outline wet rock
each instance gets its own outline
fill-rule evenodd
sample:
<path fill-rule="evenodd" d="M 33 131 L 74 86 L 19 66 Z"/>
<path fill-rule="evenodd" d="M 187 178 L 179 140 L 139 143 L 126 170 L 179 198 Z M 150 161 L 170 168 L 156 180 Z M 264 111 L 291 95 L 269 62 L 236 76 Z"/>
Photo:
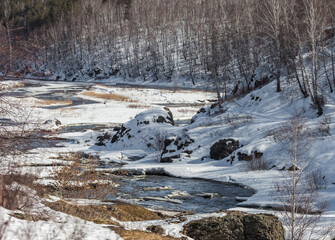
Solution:
<path fill-rule="evenodd" d="M 157 201 L 168 202 L 176 204 L 182 204 L 182 201 L 176 199 L 172 199 L 159 197 L 143 197 L 142 199 L 145 201 Z"/>
<path fill-rule="evenodd" d="M 285 240 L 285 231 L 281 223 L 276 216 L 268 214 L 261 214 L 257 215 L 251 214 L 246 215 L 246 214 L 238 212 L 232 212 L 227 214 L 227 216 L 219 218 L 215 217 L 207 218 L 191 222 L 184 226 L 184 234 L 196 240 Z"/>
<path fill-rule="evenodd" d="M 211 148 L 210 149 L 210 156 L 211 158 L 216 160 L 220 160 L 227 157 L 232 153 L 239 148 L 239 141 L 232 139 L 222 139 L 214 144 L 213 144 Z"/>
<path fill-rule="evenodd" d="M 172 187 L 170 186 L 166 186 L 162 187 L 146 187 L 142 189 L 145 191 L 161 191 L 172 190 Z"/>
<path fill-rule="evenodd" d="M 202 197 L 206 199 L 211 199 L 216 195 L 218 194 L 215 193 L 199 193 L 197 194 L 194 195 L 196 196 Z"/>

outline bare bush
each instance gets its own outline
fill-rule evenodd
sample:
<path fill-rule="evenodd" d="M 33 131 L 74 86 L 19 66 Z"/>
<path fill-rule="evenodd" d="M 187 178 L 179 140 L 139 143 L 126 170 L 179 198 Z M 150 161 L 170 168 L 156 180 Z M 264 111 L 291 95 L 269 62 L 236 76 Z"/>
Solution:
<path fill-rule="evenodd" d="M 265 161 L 264 158 L 260 157 L 262 158 L 255 158 L 250 161 L 245 161 L 241 167 L 241 170 L 246 172 L 253 171 L 260 171 L 267 170 L 269 169 L 268 165 Z"/>
<path fill-rule="evenodd" d="M 54 177 L 55 181 L 54 186 L 56 190 L 56 193 L 63 197 L 72 198 L 82 198 L 99 199 L 104 200 L 108 198 L 108 196 L 115 193 L 118 185 L 117 182 L 117 178 L 112 176 L 104 176 L 97 171 L 96 172 L 97 163 L 96 159 L 95 159 L 90 156 L 87 158 L 83 158 L 83 155 L 79 153 L 71 153 L 66 156 L 65 160 L 71 162 L 70 164 L 59 168 L 59 169 L 54 171 Z"/>
<path fill-rule="evenodd" d="M 324 136 L 329 136 L 330 134 L 330 125 L 332 121 L 331 117 L 329 115 L 325 115 L 327 116 L 322 117 L 319 122 L 318 129 L 318 131 L 319 135 Z"/>
<path fill-rule="evenodd" d="M 237 115 L 239 114 L 227 114 L 224 119 L 227 124 L 235 128 L 239 126 L 245 124 L 254 122 L 253 121 L 253 117 L 251 115 L 243 114 Z"/>
<path fill-rule="evenodd" d="M 321 169 L 318 169 L 313 171 L 309 173 L 308 173 L 305 179 L 305 183 L 308 188 L 316 189 L 317 190 L 322 189 L 326 189 L 327 185 L 327 182 L 325 176 L 322 172 Z"/>

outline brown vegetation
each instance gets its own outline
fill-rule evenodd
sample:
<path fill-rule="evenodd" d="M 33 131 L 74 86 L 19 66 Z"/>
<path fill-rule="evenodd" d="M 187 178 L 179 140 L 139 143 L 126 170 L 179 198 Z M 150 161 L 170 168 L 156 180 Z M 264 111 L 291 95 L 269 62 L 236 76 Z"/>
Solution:
<path fill-rule="evenodd" d="M 72 103 L 72 101 L 70 100 L 37 100 L 36 104 L 39 105 L 71 105 Z"/>
<path fill-rule="evenodd" d="M 117 188 L 118 180 L 115 176 L 103 176 L 96 171 L 97 163 L 97 158 L 94 158 L 94 156 L 88 155 L 81 153 L 70 153 L 67 155 L 63 156 L 63 159 L 70 162 L 70 164 L 61 167 L 54 171 L 54 175 L 55 183 L 54 182 L 55 193 L 63 197 L 78 198 L 86 198 L 99 199 L 104 200 L 110 195 L 115 193 Z M 55 168 L 57 165 L 55 163 Z"/>
<path fill-rule="evenodd" d="M 111 220 L 112 217 L 120 221 L 135 221 L 156 220 L 160 220 L 165 218 L 159 214 L 146 209 L 140 206 L 117 202 L 113 204 L 97 205 L 78 205 L 70 204 L 62 200 L 55 202 L 45 202 L 45 206 L 46 205 L 54 210 L 63 212 L 67 214 L 100 224 L 108 224 L 119 225 L 116 222 Z"/>
<path fill-rule="evenodd" d="M 121 95 L 112 93 L 100 93 L 92 91 L 86 91 L 82 93 L 85 96 L 87 96 L 101 99 L 108 100 L 116 101 L 129 102 L 136 102 L 130 98 L 126 96 Z"/>
<path fill-rule="evenodd" d="M 177 239 L 175 238 L 170 237 L 166 236 L 163 236 L 159 234 L 155 233 L 143 232 L 144 231 L 133 230 L 131 231 L 120 228 L 113 227 L 112 229 L 118 234 L 125 240 L 168 240 Z"/>

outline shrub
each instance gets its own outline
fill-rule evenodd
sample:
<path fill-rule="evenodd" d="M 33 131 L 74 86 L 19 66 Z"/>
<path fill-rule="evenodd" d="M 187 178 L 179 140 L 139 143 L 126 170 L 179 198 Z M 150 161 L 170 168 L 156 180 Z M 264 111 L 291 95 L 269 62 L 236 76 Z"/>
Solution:
<path fill-rule="evenodd" d="M 118 185 L 117 182 L 117 178 L 114 176 L 103 176 L 96 171 L 97 163 L 97 159 L 89 155 L 84 156 L 80 153 L 71 153 L 63 160 L 71 161 L 71 163 L 60 168 L 54 171 L 54 180 L 55 178 L 54 186 L 57 194 L 63 197 L 72 198 L 84 198 L 99 199 L 104 200 L 111 194 L 115 193 Z"/>
<path fill-rule="evenodd" d="M 265 161 L 264 158 L 260 157 L 262 158 L 254 158 L 250 161 L 245 161 L 241 167 L 241 170 L 246 172 L 253 171 L 258 171 L 267 170 L 269 169 L 268 165 Z"/>

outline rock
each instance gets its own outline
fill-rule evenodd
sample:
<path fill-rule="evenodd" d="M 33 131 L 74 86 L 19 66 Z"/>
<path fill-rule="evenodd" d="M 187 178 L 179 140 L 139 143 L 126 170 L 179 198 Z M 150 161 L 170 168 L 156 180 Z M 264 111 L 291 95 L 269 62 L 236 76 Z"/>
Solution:
<path fill-rule="evenodd" d="M 254 215 L 250 214 L 243 217 L 244 231 L 245 239 L 248 240 L 270 240 L 274 239 L 278 240 L 285 239 L 285 231 L 281 223 L 276 216 L 275 216 L 268 214 L 264 214 Z"/>
<path fill-rule="evenodd" d="M 95 145 L 100 146 L 106 146 L 106 142 L 110 140 L 111 139 L 111 135 L 107 132 L 105 132 L 105 133 L 97 137 L 98 142 L 96 143 L 95 144 Z"/>
<path fill-rule="evenodd" d="M 239 212 L 230 212 L 224 217 L 212 217 L 199 220 L 193 221 L 184 226 L 184 234 L 196 240 L 285 240 L 285 231 L 281 223 L 276 216 L 268 214 L 261 214 L 257 215 L 251 214 L 246 214 Z"/>
<path fill-rule="evenodd" d="M 227 157 L 232 153 L 239 148 L 239 141 L 232 139 L 221 139 L 220 141 L 215 143 L 210 149 L 210 156 L 211 158 L 216 160 L 220 160 Z"/>
<path fill-rule="evenodd" d="M 216 195 L 218 194 L 216 193 L 199 193 L 194 195 L 197 196 L 202 197 L 207 199 L 211 199 Z"/>
<path fill-rule="evenodd" d="M 142 189 L 145 191 L 159 191 L 172 190 L 172 187 L 170 186 L 167 186 L 163 187 L 146 187 Z"/>
<path fill-rule="evenodd" d="M 168 202 L 176 204 L 182 204 L 182 201 L 176 199 L 172 199 L 159 197 L 143 197 L 142 199 L 145 201 L 157 201 Z"/>
<path fill-rule="evenodd" d="M 43 123 L 46 125 L 51 125 L 60 126 L 61 124 L 61 122 L 57 119 L 53 119 L 55 120 L 48 120 Z"/>
<path fill-rule="evenodd" d="M 160 162 L 163 163 L 172 163 L 173 161 L 174 160 L 170 157 L 163 157 L 165 158 L 161 158 Z"/>
<path fill-rule="evenodd" d="M 288 168 L 288 171 L 297 171 L 300 169 L 296 166 L 292 165 L 292 166 Z"/>
<path fill-rule="evenodd" d="M 155 233 L 162 235 L 164 234 L 164 229 L 159 225 L 151 225 L 153 226 L 149 226 L 145 229 L 150 232 Z"/>
<path fill-rule="evenodd" d="M 254 156 L 256 159 L 260 159 L 263 155 L 263 153 L 261 152 L 256 151 L 254 152 Z"/>
<path fill-rule="evenodd" d="M 166 123 L 167 122 L 165 118 L 163 116 L 159 116 L 156 121 L 158 123 Z"/>
<path fill-rule="evenodd" d="M 184 234 L 196 240 L 244 240 L 244 227 L 241 216 L 229 215 L 221 218 L 215 217 L 205 218 L 197 221 L 193 221 L 184 226 Z"/>
<path fill-rule="evenodd" d="M 251 155 L 249 155 L 245 153 L 238 152 L 237 154 L 239 159 L 239 161 L 251 161 L 253 160 L 253 156 Z"/>
<path fill-rule="evenodd" d="M 171 111 L 168 107 L 164 107 L 164 110 L 166 110 L 168 114 L 169 115 L 165 118 L 174 126 L 174 122 L 173 115 Z"/>

